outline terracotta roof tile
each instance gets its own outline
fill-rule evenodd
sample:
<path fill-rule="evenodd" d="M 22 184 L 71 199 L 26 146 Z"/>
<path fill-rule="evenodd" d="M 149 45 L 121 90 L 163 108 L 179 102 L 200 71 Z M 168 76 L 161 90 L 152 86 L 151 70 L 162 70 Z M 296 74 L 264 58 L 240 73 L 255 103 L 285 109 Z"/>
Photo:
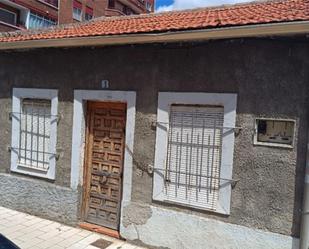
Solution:
<path fill-rule="evenodd" d="M 77 24 L 66 25 L 47 29 L 32 31 L 21 31 L 5 33 L 0 33 L 0 42 L 7 42 L 33 40 L 81 37 L 128 34 L 147 33 L 152 33 L 198 29 L 217 28 L 235 26 L 284 22 L 299 21 L 309 21 L 309 0 L 280 0 L 278 1 L 256 2 L 212 8 L 204 8 L 193 10 L 171 12 L 133 16 L 98 18 L 91 21 Z"/>

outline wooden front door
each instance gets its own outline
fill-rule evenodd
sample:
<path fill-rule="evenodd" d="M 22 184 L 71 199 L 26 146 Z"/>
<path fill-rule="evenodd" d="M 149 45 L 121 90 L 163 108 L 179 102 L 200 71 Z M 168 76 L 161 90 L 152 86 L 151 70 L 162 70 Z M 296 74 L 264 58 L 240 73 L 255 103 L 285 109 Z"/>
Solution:
<path fill-rule="evenodd" d="M 83 212 L 83 217 L 86 222 L 116 230 L 119 228 L 120 208 L 122 195 L 122 178 L 125 141 L 126 108 L 126 104 L 120 103 L 92 102 L 88 102 L 87 122 L 86 143 L 85 172 L 85 182 Z"/>

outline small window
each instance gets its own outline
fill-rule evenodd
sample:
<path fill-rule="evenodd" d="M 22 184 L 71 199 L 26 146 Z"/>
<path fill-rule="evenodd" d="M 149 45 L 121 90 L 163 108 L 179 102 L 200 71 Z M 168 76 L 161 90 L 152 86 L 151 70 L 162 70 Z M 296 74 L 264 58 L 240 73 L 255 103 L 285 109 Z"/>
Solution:
<path fill-rule="evenodd" d="M 58 119 L 57 112 L 58 99 L 57 96 L 57 90 L 43 89 L 34 89 L 14 88 L 13 90 L 12 123 L 11 165 L 11 171 L 51 179 L 55 179 L 56 152 L 57 130 Z"/>
<path fill-rule="evenodd" d="M 108 3 L 108 8 L 115 8 L 115 0 L 109 0 Z"/>
<path fill-rule="evenodd" d="M 86 20 L 88 21 L 92 19 L 93 17 L 93 9 L 87 6 L 86 8 L 85 19 Z"/>
<path fill-rule="evenodd" d="M 17 22 L 17 17 L 16 13 L 9 11 L 5 9 L 0 8 L 0 21 L 10 24 L 15 26 Z"/>
<path fill-rule="evenodd" d="M 274 146 L 283 147 L 293 147 L 294 139 L 295 121 L 291 120 L 271 119 L 256 119 L 256 135 L 255 133 L 254 143 L 258 145 Z"/>
<path fill-rule="evenodd" d="M 82 4 L 79 2 L 75 0 L 74 0 L 73 5 L 73 17 L 75 20 L 82 21 Z"/>

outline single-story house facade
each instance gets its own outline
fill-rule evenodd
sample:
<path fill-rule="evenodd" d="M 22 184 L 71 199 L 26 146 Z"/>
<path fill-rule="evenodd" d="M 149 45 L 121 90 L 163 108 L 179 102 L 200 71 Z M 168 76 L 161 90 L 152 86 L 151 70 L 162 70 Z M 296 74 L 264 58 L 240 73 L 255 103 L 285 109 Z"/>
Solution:
<path fill-rule="evenodd" d="M 0 205 L 75 226 L 79 226 L 122 238 L 152 248 L 288 249 L 309 249 L 308 197 L 309 193 L 308 147 L 309 109 L 309 0 L 281 0 L 126 17 L 99 18 L 88 22 L 36 31 L 2 33 L 0 37 Z"/>

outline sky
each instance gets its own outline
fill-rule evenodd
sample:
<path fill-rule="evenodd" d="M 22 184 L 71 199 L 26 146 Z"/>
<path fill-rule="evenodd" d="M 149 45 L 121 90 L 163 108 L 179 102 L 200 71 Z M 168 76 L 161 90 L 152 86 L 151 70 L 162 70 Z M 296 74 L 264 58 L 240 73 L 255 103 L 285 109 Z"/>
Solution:
<path fill-rule="evenodd" d="M 244 2 L 248 2 L 248 0 L 156 0 L 156 11 L 158 12 L 175 10 L 188 9 L 211 6 L 216 6 L 224 4 L 232 4 Z"/>

